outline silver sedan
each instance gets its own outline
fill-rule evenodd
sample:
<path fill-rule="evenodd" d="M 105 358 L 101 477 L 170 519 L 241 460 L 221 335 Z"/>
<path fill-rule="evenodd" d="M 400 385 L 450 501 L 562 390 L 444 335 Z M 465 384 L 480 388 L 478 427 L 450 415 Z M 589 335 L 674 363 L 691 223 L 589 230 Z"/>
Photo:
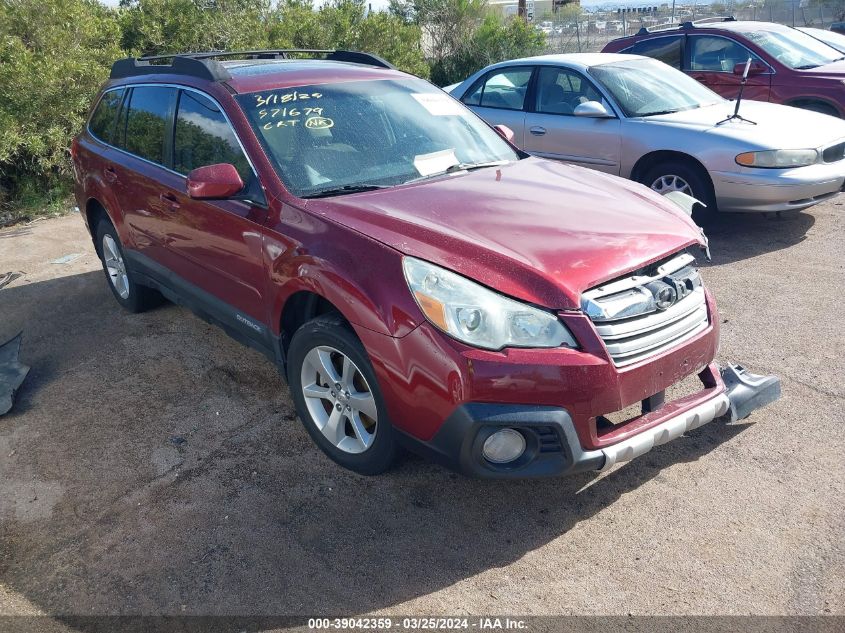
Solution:
<path fill-rule="evenodd" d="M 845 120 L 791 107 L 755 101 L 742 101 L 738 117 L 731 118 L 736 102 L 726 100 L 683 73 L 659 61 L 641 56 L 598 53 L 540 56 L 509 61 L 489 66 L 448 90 L 492 125 L 503 125 L 514 131 L 513 143 L 532 154 L 577 164 L 635 180 L 661 193 L 680 191 L 705 203 L 708 211 L 739 212 L 778 212 L 804 209 L 838 194 L 845 182 Z"/>

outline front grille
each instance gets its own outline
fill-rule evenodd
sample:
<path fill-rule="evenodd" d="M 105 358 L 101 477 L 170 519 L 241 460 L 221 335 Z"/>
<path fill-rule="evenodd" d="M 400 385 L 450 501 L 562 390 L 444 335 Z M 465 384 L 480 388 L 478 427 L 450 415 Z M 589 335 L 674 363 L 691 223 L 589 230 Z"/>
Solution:
<path fill-rule="evenodd" d="M 822 155 L 823 161 L 826 163 L 830 163 L 837 162 L 845 158 L 845 142 L 842 142 L 829 147 L 823 150 Z"/>
<path fill-rule="evenodd" d="M 637 275 L 585 292 L 583 304 L 615 365 L 619 367 L 630 365 L 677 346 L 694 337 L 708 327 L 709 320 L 705 294 L 697 269 L 690 265 L 690 256 L 681 255 L 664 264 L 654 276 L 646 277 Z M 677 296 L 682 297 L 665 309 L 649 307 L 640 301 L 642 296 L 650 297 L 655 282 L 661 287 L 671 285 L 677 289 Z M 613 306 L 616 296 L 631 306 L 633 310 L 619 310 L 617 317 L 609 316 L 605 307 L 605 314 L 597 314 L 605 306 Z M 633 290 L 640 292 L 634 299 L 630 298 Z"/>

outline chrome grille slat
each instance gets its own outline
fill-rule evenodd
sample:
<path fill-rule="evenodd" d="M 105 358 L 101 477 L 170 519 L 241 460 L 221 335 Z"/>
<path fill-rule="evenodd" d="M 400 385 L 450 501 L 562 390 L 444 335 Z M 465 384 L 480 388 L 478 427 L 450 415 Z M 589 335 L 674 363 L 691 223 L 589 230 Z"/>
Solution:
<path fill-rule="evenodd" d="M 709 321 L 705 292 L 696 269 L 692 265 L 693 271 L 679 273 L 683 281 L 691 291 L 664 310 L 655 310 L 655 304 L 651 304 L 649 312 L 615 318 L 607 317 L 614 311 L 607 303 L 596 310 L 584 310 L 594 321 L 593 325 L 604 343 L 609 355 L 615 366 L 624 367 L 647 359 L 684 343 L 707 329 Z M 614 301 L 614 296 L 631 288 L 646 288 L 645 284 L 659 277 L 633 276 L 605 284 L 584 293 L 582 304 L 595 309 L 595 302 Z M 677 283 L 678 273 L 667 273 L 664 269 L 662 279 L 670 283 Z M 683 263 L 679 270 L 690 263 L 676 257 L 667 261 Z M 617 313 L 624 312 L 617 308 Z"/>
<path fill-rule="evenodd" d="M 706 307 L 702 305 L 692 313 L 664 328 L 657 330 L 652 330 L 647 336 L 635 336 L 613 341 L 606 341 L 606 347 L 613 358 L 620 358 L 650 350 L 662 345 L 668 340 L 673 340 L 685 334 L 707 320 Z"/>
<path fill-rule="evenodd" d="M 605 341 L 609 341 L 627 337 L 647 334 L 652 331 L 669 325 L 687 316 L 694 311 L 705 305 L 705 296 L 703 288 L 698 288 L 692 294 L 669 309 L 662 312 L 656 312 L 643 316 L 630 318 L 619 322 L 596 324 L 596 328 L 600 335 Z"/>
<path fill-rule="evenodd" d="M 667 342 L 663 345 L 644 352 L 640 354 L 618 359 L 614 359 L 614 364 L 618 367 L 622 367 L 630 365 L 658 354 L 670 348 L 675 347 L 692 338 L 707 328 L 708 322 L 702 322 L 701 324 L 681 337 Z"/>

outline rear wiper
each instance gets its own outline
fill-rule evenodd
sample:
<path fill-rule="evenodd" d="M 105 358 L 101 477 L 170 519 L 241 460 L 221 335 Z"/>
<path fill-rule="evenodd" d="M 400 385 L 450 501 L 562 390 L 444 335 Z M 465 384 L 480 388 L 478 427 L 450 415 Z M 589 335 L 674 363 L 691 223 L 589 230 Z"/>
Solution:
<path fill-rule="evenodd" d="M 382 189 L 391 188 L 387 185 L 369 184 L 359 184 L 355 185 L 346 185 L 339 187 L 325 189 L 302 195 L 302 198 L 307 199 L 320 198 L 346 194 L 364 192 Z"/>

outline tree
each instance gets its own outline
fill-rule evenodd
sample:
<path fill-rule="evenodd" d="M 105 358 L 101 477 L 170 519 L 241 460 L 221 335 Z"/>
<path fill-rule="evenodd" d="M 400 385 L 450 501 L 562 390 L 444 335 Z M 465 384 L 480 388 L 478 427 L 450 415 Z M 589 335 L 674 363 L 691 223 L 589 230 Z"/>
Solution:
<path fill-rule="evenodd" d="M 0 5 L 0 107 L 0 187 L 4 197 L 19 198 L 32 190 L 45 190 L 65 181 L 70 171 L 67 149 L 73 135 L 80 130 L 97 89 L 107 77 L 112 61 L 122 56 L 119 25 L 114 11 L 105 7 L 95 0 L 1 0 Z"/>
<path fill-rule="evenodd" d="M 177 52 L 193 51 L 254 49 L 266 47 L 268 43 L 268 19 L 273 9 L 271 0 L 121 0 L 122 47 L 135 55 L 150 55 Z"/>

